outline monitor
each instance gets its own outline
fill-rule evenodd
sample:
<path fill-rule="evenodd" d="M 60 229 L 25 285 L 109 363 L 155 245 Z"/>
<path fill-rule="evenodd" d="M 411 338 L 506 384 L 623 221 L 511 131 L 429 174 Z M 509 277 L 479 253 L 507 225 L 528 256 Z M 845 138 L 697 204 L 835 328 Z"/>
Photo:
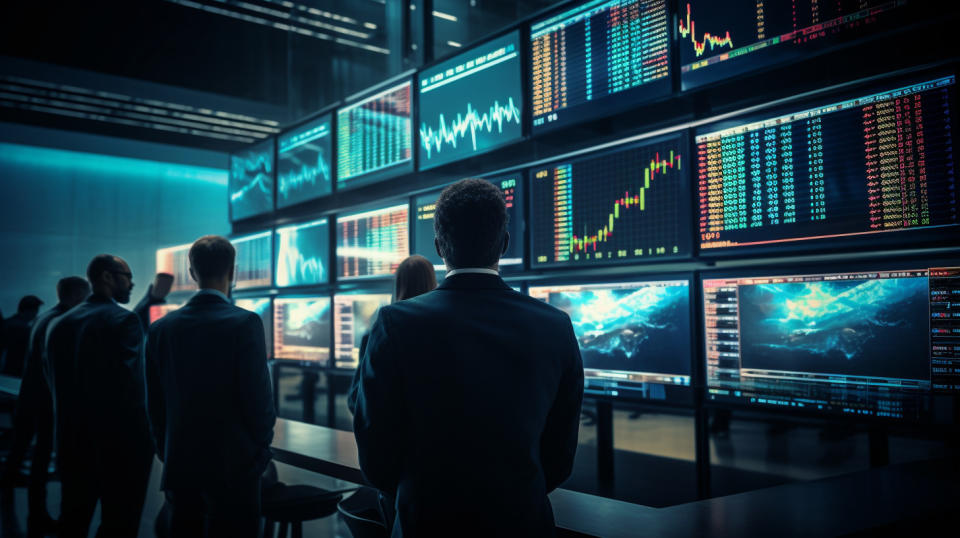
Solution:
<path fill-rule="evenodd" d="M 275 236 L 276 268 L 276 286 L 281 287 L 325 284 L 329 279 L 329 253 L 330 245 L 328 220 L 324 218 L 315 221 L 277 228 Z"/>
<path fill-rule="evenodd" d="M 802 59 L 845 42 L 883 33 L 907 24 L 912 13 L 911 5 L 924 4 L 913 0 L 868 0 L 827 2 L 818 0 L 767 1 L 741 0 L 718 2 L 714 0 L 680 0 L 676 31 L 679 40 L 682 89 L 688 89 L 729 77 Z"/>
<path fill-rule="evenodd" d="M 517 173 L 487 179 L 500 188 L 504 195 L 507 208 L 510 241 L 507 251 L 500 260 L 501 270 L 521 269 L 523 264 L 523 251 L 524 247 L 522 210 L 523 204 L 522 192 L 523 178 L 522 171 Z M 426 257 L 439 272 L 445 269 L 444 262 L 437 253 L 434 244 L 435 235 L 434 228 L 434 215 L 440 190 L 431 193 L 420 195 L 415 198 L 414 244 L 416 254 Z"/>
<path fill-rule="evenodd" d="M 331 302 L 329 297 L 280 297 L 274 299 L 274 359 L 301 361 L 325 367 L 329 361 L 331 344 Z"/>
<path fill-rule="evenodd" d="M 335 342 L 335 367 L 352 369 L 357 367 L 360 356 L 360 350 L 362 339 L 369 331 L 375 319 L 380 307 L 390 303 L 392 296 L 388 293 L 349 293 L 334 295 L 333 329 Z"/>
<path fill-rule="evenodd" d="M 811 108 L 796 108 L 784 114 L 769 114 L 756 118 L 744 118 L 704 129 L 696 136 L 699 213 L 699 245 L 701 254 L 733 254 L 765 249 L 800 250 L 847 244 L 853 246 L 929 241 L 956 236 L 960 231 L 955 173 L 956 159 L 952 145 L 952 107 L 957 95 L 954 75 L 901 86 L 891 85 L 876 93 L 861 93 Z"/>
<path fill-rule="evenodd" d="M 171 287 L 171 292 L 183 291 L 196 289 L 196 285 L 189 273 L 189 250 L 193 244 L 185 244 L 156 250 L 156 271 L 171 274 L 175 278 Z"/>
<path fill-rule="evenodd" d="M 267 287 L 272 284 L 272 231 L 268 231 L 230 239 L 236 251 L 236 265 L 234 283 L 234 289 L 241 289 Z"/>
<path fill-rule="evenodd" d="M 339 109 L 337 113 L 337 188 L 342 189 L 364 184 L 413 171 L 412 146 L 412 81 L 406 80 Z"/>
<path fill-rule="evenodd" d="M 283 134 L 279 135 L 277 143 L 277 208 L 283 208 L 330 194 L 332 190 L 333 177 L 332 158 L 332 114 L 325 114 Z"/>
<path fill-rule="evenodd" d="M 229 191 L 230 219 L 236 221 L 271 212 L 274 208 L 274 138 L 266 140 L 230 156 Z"/>
<path fill-rule="evenodd" d="M 259 315 L 263 324 L 266 349 L 265 351 L 268 358 L 272 356 L 273 351 L 272 338 L 273 329 L 272 322 L 272 318 L 271 297 L 246 297 L 244 298 L 238 298 L 233 301 L 236 306 L 255 313 Z"/>
<path fill-rule="evenodd" d="M 484 153 L 522 138 L 523 98 L 521 79 L 520 38 L 519 29 L 508 34 L 479 45 L 434 66 L 421 71 L 418 78 L 419 143 L 418 152 L 420 170 L 428 169 L 460 159 Z"/>
<path fill-rule="evenodd" d="M 664 393 L 662 388 L 650 385 L 674 385 L 688 387 L 691 383 L 692 343 L 690 283 L 688 279 L 672 280 L 540 286 L 529 286 L 528 295 L 540 299 L 564 311 L 569 315 L 580 346 L 584 366 L 585 391 L 629 398 L 656 398 Z"/>
<path fill-rule="evenodd" d="M 337 218 L 337 279 L 347 279 L 367 277 L 390 276 L 404 259 L 410 255 L 409 238 L 408 203 L 364 212 L 342 215 Z"/>
<path fill-rule="evenodd" d="M 149 322 L 151 324 L 161 319 L 166 315 L 182 307 L 184 303 L 165 303 L 161 304 L 151 305 L 148 310 Z"/>
<path fill-rule="evenodd" d="M 560 266 L 591 266 L 610 263 L 635 263 L 690 255 L 689 230 L 688 158 L 685 137 L 677 136 L 556 162 L 530 169 L 530 213 L 531 263 L 533 267 Z"/>
<path fill-rule="evenodd" d="M 552 15 L 533 21 L 530 30 L 530 65 L 533 133 L 605 115 L 636 106 L 639 102 L 669 94 L 671 90 L 670 69 L 669 9 L 667 0 L 592 0 L 577 2 Z"/>
<path fill-rule="evenodd" d="M 960 295 L 960 268 L 930 268 L 921 263 L 887 265 L 856 271 L 795 272 L 749 271 L 727 274 L 704 274 L 702 284 L 708 397 L 713 400 L 737 402 L 760 406 L 868 417 L 916 419 L 926 416 L 930 392 L 956 392 L 960 385 L 960 350 L 957 346 L 957 321 L 951 311 Z"/>

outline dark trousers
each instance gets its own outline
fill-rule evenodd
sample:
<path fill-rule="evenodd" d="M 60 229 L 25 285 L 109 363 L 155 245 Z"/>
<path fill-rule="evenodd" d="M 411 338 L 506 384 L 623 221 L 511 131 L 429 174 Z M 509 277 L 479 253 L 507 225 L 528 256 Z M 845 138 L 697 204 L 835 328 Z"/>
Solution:
<path fill-rule="evenodd" d="M 12 474 L 19 470 L 32 440 L 36 435 L 36 442 L 31 465 L 28 494 L 29 518 L 46 516 L 46 486 L 48 479 L 48 470 L 52 455 L 54 419 L 51 397 L 48 391 L 44 391 L 37 387 L 30 386 L 25 383 L 22 388 L 18 399 L 13 422 L 14 429 L 12 445 L 8 458 L 6 471 Z"/>
<path fill-rule="evenodd" d="M 166 496 L 172 512 L 170 530 L 171 536 L 178 538 L 235 538 L 257 538 L 260 533 L 260 513 L 261 507 L 260 476 L 240 482 L 210 488 L 196 489 L 184 489 L 167 491 Z"/>
<path fill-rule="evenodd" d="M 58 458 L 62 487 L 61 512 L 59 537 L 87 538 L 91 520 L 98 500 L 101 505 L 101 523 L 97 533 L 97 538 L 126 537 L 137 536 L 153 459 L 153 452 L 139 448 L 123 451 L 115 445 L 110 447 L 60 447 Z"/>

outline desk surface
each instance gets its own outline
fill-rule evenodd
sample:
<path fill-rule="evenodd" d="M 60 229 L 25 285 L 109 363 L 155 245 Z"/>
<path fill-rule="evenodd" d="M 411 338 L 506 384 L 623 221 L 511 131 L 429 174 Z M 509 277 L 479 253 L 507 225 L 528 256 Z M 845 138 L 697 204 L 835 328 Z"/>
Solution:
<path fill-rule="evenodd" d="M 10 394 L 16 396 L 19 394 L 21 379 L 14 377 L 4 375 L 0 375 L 0 392 Z"/>
<path fill-rule="evenodd" d="M 957 470 L 944 463 L 921 462 L 881 468 L 818 481 L 800 482 L 734 495 L 658 509 L 568 490 L 559 489 L 549 494 L 558 527 L 583 534 L 606 537 L 635 536 L 639 533 L 660 536 L 771 535 L 787 536 L 844 534 L 864 530 L 945 509 L 953 510 L 951 499 L 960 498 L 960 482 Z M 364 482 L 359 467 L 356 444 L 352 433 L 283 419 L 277 421 L 273 446 L 275 457 L 279 461 L 354 483 Z"/>

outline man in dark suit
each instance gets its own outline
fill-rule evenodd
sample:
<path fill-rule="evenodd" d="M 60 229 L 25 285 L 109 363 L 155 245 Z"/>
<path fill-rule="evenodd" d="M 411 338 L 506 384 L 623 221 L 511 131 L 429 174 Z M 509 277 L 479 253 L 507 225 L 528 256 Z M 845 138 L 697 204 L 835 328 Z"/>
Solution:
<path fill-rule="evenodd" d="M 2 369 L 1 374 L 16 377 L 22 377 L 32 323 L 37 316 L 40 307 L 43 303 L 39 298 L 33 295 L 26 295 L 19 301 L 17 313 L 4 321 L 3 326 L 4 334 L 2 340 L 3 346 L 0 350 Z"/>
<path fill-rule="evenodd" d="M 569 318 L 559 310 L 512 290 L 498 276 L 498 261 L 509 241 L 505 203 L 500 190 L 485 180 L 461 180 L 443 191 L 437 203 L 435 217 L 436 247 L 449 269 L 445 280 L 435 291 L 381 308 L 360 363 L 354 424 L 361 467 L 368 482 L 396 498 L 393 536 L 549 536 L 555 532 L 552 510 L 547 495 L 570 475 L 576 448 L 583 386 L 582 360 Z"/>
<path fill-rule="evenodd" d="M 275 418 L 271 383 L 266 359 L 263 324 L 258 314 L 233 306 L 227 298 L 234 272 L 235 249 L 226 238 L 206 235 L 195 242 L 189 252 L 191 276 L 198 282 L 200 290 L 184 307 L 155 322 L 149 329 L 147 358 L 149 409 L 160 456 L 164 463 L 162 487 L 172 508 L 171 534 L 178 537 L 203 536 L 205 527 L 207 536 L 254 537 L 258 535 L 260 511 L 260 477 L 271 458 L 270 449 Z"/>
<path fill-rule="evenodd" d="M 90 286 L 86 280 L 78 276 L 62 278 L 57 285 L 58 304 L 37 317 L 31 330 L 26 363 L 15 414 L 13 440 L 4 471 L 5 483 L 10 484 L 18 472 L 30 444 L 35 434 L 37 439 L 30 470 L 28 505 L 28 529 L 31 535 L 37 535 L 54 530 L 54 522 L 48 513 L 46 503 L 46 484 L 53 443 L 54 419 L 52 397 L 44 363 L 46 331 L 52 321 L 83 301 L 90 294 Z"/>
<path fill-rule="evenodd" d="M 137 536 L 154 450 L 147 417 L 143 359 L 143 333 L 138 316 L 118 305 L 128 302 L 133 285 L 131 272 L 126 262 L 116 256 L 100 254 L 88 265 L 87 276 L 94 290 L 92 296 L 51 323 L 46 346 L 53 382 L 58 464 L 62 486 L 60 536 L 86 537 L 97 500 L 101 505 L 101 521 L 98 536 Z"/>

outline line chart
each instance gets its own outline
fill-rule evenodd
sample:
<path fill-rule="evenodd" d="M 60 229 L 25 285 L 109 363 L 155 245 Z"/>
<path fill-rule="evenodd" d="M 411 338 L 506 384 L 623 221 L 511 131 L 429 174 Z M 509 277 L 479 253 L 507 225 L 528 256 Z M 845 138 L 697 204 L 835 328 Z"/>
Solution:
<path fill-rule="evenodd" d="M 726 46 L 732 50 L 734 48 L 732 39 L 728 29 L 723 37 L 705 32 L 702 40 L 698 41 L 696 37 L 695 28 L 695 21 L 691 20 L 691 6 L 688 2 L 687 7 L 686 26 L 682 18 L 679 22 L 679 31 L 682 38 L 689 37 L 697 57 L 699 57 L 703 55 L 708 44 L 710 45 L 710 50 Z"/>
<path fill-rule="evenodd" d="M 429 160 L 434 152 L 440 153 L 445 143 L 457 149 L 460 140 L 466 138 L 469 132 L 473 151 L 477 151 L 477 133 L 484 131 L 492 133 L 495 125 L 498 133 L 502 134 L 505 123 L 515 122 L 519 127 L 521 123 L 521 112 L 514 102 L 513 98 L 509 97 L 504 105 L 500 105 L 499 100 L 495 100 L 486 113 L 480 113 L 471 103 L 467 103 L 467 111 L 465 115 L 458 113 L 455 119 L 448 125 L 443 113 L 439 114 L 439 126 L 436 130 L 422 122 L 419 132 L 422 144 Z"/>

